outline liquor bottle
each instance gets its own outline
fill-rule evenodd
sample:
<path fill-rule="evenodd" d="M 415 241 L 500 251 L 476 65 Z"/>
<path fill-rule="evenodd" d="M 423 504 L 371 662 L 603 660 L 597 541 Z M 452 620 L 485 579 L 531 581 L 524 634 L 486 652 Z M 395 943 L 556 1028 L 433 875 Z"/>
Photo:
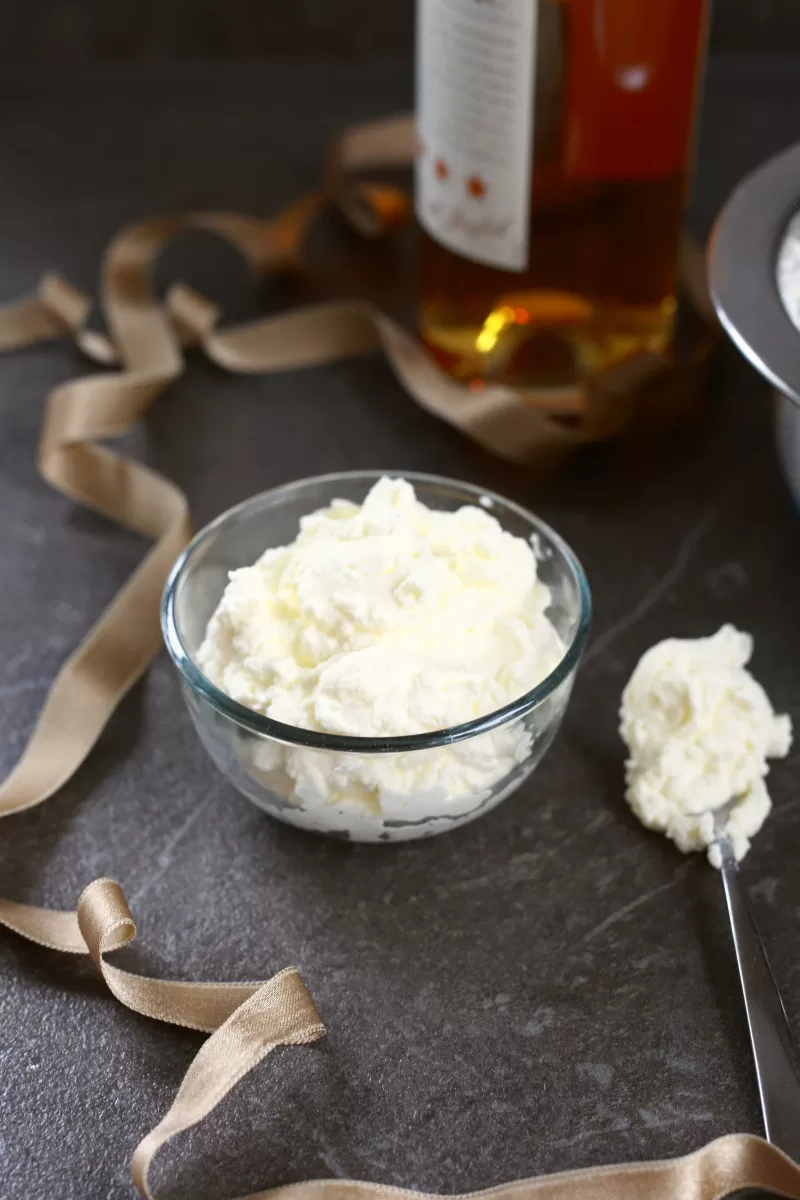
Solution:
<path fill-rule="evenodd" d="M 417 0 L 417 140 L 415 204 L 420 230 L 419 334 L 434 356 L 452 375 L 466 381 L 494 380 L 525 388 L 569 387 L 642 351 L 663 351 L 669 343 L 676 303 L 676 258 L 686 192 L 692 128 L 707 26 L 706 0 Z"/>

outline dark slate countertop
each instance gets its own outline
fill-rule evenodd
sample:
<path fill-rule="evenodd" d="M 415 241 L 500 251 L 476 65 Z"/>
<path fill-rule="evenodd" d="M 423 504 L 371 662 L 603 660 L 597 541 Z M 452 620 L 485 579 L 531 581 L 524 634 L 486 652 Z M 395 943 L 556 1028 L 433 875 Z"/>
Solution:
<path fill-rule="evenodd" d="M 254 979 L 294 962 L 302 971 L 329 1029 L 313 1049 L 277 1051 L 205 1123 L 159 1156 L 153 1182 L 163 1195 L 220 1200 L 284 1181 L 335 1174 L 448 1192 L 573 1166 L 685 1152 L 726 1131 L 761 1131 L 756 1094 L 719 877 L 637 824 L 622 801 L 622 748 L 616 733 L 619 692 L 642 650 L 665 635 L 702 635 L 729 620 L 756 635 L 755 670 L 779 708 L 800 716 L 800 528 L 777 469 L 767 388 L 729 348 L 713 371 L 707 411 L 657 448 L 588 450 L 549 483 L 493 460 L 418 410 L 377 357 L 272 378 L 232 378 L 196 358 L 127 446 L 186 486 L 198 525 L 250 493 L 310 473 L 360 467 L 428 470 L 476 481 L 534 507 L 564 534 L 584 561 L 595 595 L 595 636 L 560 737 L 536 775 L 513 797 L 483 820 L 435 840 L 391 848 L 347 846 L 284 828 L 258 813 L 207 766 L 165 654 L 117 713 L 92 758 L 56 799 L 0 828 L 0 894 L 71 909 L 84 885 L 102 873 L 121 879 L 139 924 L 139 941 L 118 957 L 136 969 L 167 977 Z M 409 68 L 395 64 L 5 74 L 0 87 L 0 298 L 20 295 L 49 267 L 91 290 L 104 244 L 128 219 L 192 206 L 270 213 L 318 180 L 325 137 L 345 122 L 409 106 Z M 0 934 L 0 1146 L 3 1200 L 130 1200 L 129 1157 L 168 1106 L 201 1038 L 130 1014 L 108 994 L 89 965 Z M 144 544 L 53 493 L 35 473 L 34 456 L 45 391 L 86 367 L 69 345 L 56 343 L 0 358 L 0 710 L 3 771 L 15 763 L 58 666 L 140 558 Z M 800 131 L 799 59 L 719 59 L 711 65 L 691 222 L 702 235 L 736 179 Z M 800 823 L 794 756 L 772 770 L 775 810 L 743 870 L 790 1016 L 799 1024 Z M 161 272 L 253 309 L 257 298 L 232 254 L 205 241 L 170 250 Z M 321 249 L 332 275 L 349 249 Z"/>

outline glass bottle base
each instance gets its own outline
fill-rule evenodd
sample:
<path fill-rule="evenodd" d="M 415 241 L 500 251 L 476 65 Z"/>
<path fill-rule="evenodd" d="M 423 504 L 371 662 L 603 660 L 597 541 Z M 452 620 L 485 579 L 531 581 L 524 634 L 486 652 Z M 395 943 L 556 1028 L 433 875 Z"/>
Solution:
<path fill-rule="evenodd" d="M 675 298 L 670 296 L 657 305 L 621 307 L 591 305 L 585 298 L 565 292 L 539 291 L 504 295 L 480 325 L 462 325 L 447 321 L 433 305 L 422 304 L 418 320 L 421 339 L 441 367 L 462 383 L 499 383 L 528 390 L 574 387 L 640 353 L 664 353 L 670 345 L 676 308 Z"/>

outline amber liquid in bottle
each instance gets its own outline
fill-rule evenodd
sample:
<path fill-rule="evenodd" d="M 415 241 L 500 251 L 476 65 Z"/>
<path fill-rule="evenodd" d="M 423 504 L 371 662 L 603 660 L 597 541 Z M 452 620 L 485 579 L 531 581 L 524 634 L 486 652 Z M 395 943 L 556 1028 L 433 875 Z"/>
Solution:
<path fill-rule="evenodd" d="M 527 268 L 520 272 L 491 267 L 455 252 L 420 229 L 420 335 L 434 356 L 454 376 L 467 381 L 492 380 L 526 388 L 568 387 L 641 351 L 663 351 L 669 343 L 676 304 L 676 258 L 686 190 L 696 92 L 705 34 L 705 0 L 540 0 L 537 20 L 533 162 Z M 429 169 L 422 155 L 416 170 Z"/>

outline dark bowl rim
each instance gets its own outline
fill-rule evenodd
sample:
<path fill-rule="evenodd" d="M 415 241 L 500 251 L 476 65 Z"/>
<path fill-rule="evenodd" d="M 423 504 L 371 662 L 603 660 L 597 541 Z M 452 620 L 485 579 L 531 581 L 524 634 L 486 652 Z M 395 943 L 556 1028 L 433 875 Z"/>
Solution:
<path fill-rule="evenodd" d="M 742 180 L 727 199 L 712 227 L 707 254 L 709 289 L 718 318 L 732 341 L 764 378 L 795 403 L 800 403 L 800 334 L 789 315 L 778 287 L 777 260 L 792 220 L 800 208 L 800 142 L 767 160 Z"/>
<path fill-rule="evenodd" d="M 197 533 L 173 565 L 164 589 L 161 608 L 161 627 L 167 650 L 184 681 L 219 713 L 253 733 L 287 744 L 338 752 L 368 754 L 396 753 L 441 747 L 466 740 L 518 719 L 543 702 L 577 669 L 589 636 L 592 609 L 590 588 L 582 565 L 566 541 L 549 525 L 527 509 L 484 487 L 434 474 L 393 469 L 336 472 L 303 478 L 256 494 L 226 510 Z M 415 483 L 454 488 L 474 496 L 478 505 L 483 496 L 521 517 L 560 554 L 574 576 L 580 603 L 579 619 L 572 639 L 558 665 L 534 688 L 503 707 L 471 721 L 440 730 L 392 737 L 360 737 L 326 733 L 285 724 L 249 709 L 224 693 L 202 672 L 182 643 L 175 618 L 175 597 L 181 577 L 196 551 L 230 519 L 258 502 L 273 497 L 275 502 L 305 488 L 348 481 L 376 481 L 385 475 Z"/>

